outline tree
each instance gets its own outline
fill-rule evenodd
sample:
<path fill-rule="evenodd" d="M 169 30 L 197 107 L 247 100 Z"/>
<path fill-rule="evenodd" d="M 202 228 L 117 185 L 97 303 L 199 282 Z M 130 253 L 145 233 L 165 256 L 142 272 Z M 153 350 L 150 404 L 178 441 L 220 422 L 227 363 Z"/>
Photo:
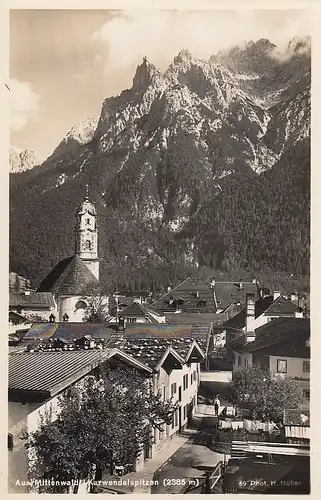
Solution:
<path fill-rule="evenodd" d="M 87 306 L 84 312 L 83 321 L 93 323 L 103 323 L 108 321 L 109 315 L 109 300 L 108 293 L 99 287 L 87 288 L 82 300 Z"/>
<path fill-rule="evenodd" d="M 233 380 L 230 384 L 231 396 L 232 402 L 242 408 L 246 408 L 251 410 L 253 417 L 268 418 L 276 422 L 282 422 L 283 410 L 286 408 L 298 408 L 302 400 L 302 392 L 296 381 L 287 377 L 273 376 L 267 368 L 263 367 L 255 363 L 252 367 L 240 367 L 233 375 Z"/>
<path fill-rule="evenodd" d="M 134 464 L 145 443 L 150 444 L 152 427 L 161 429 L 162 424 L 171 422 L 178 405 L 170 401 L 162 401 L 161 396 L 153 393 L 150 380 L 135 370 L 123 366 L 113 367 L 105 365 L 96 369 L 93 375 L 86 378 L 82 384 L 75 385 L 60 397 L 60 412 L 55 420 L 49 415 L 43 418 L 38 429 L 29 436 L 28 446 L 35 454 L 33 473 L 35 477 L 46 480 L 53 479 L 60 484 L 44 487 L 44 492 L 59 493 L 67 490 L 68 484 L 63 485 L 62 481 L 70 481 L 74 479 L 88 479 L 94 476 L 99 477 L 99 473 L 108 467 L 112 473 L 116 465 Z"/>
<path fill-rule="evenodd" d="M 46 319 L 42 316 L 38 314 L 34 313 L 30 313 L 26 315 L 27 320 L 31 323 L 43 323 L 49 321 Z"/>

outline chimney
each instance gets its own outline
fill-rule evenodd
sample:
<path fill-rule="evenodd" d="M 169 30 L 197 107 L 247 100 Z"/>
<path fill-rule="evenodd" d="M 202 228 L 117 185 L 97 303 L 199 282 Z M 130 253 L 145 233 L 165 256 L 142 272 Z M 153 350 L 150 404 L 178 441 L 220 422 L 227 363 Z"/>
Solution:
<path fill-rule="evenodd" d="M 25 296 L 29 296 L 30 294 L 30 290 L 27 289 L 23 292 Z"/>
<path fill-rule="evenodd" d="M 119 319 L 118 327 L 118 331 L 125 331 L 125 318 L 122 316 L 120 316 Z"/>
<path fill-rule="evenodd" d="M 171 290 L 171 288 L 169 285 L 167 288 L 167 292 L 168 294 Z"/>
<path fill-rule="evenodd" d="M 241 289 L 243 289 L 243 282 L 240 278 L 239 287 Z"/>
<path fill-rule="evenodd" d="M 295 313 L 295 318 L 303 318 L 304 316 L 303 312 L 301 308 L 298 308 Z"/>
<path fill-rule="evenodd" d="M 196 292 L 196 297 L 199 298 L 200 294 L 199 289 L 197 289 Z"/>
<path fill-rule="evenodd" d="M 246 294 L 246 320 L 245 324 L 246 342 L 248 342 L 255 339 L 254 325 L 255 315 L 255 295 L 253 294 Z"/>
<path fill-rule="evenodd" d="M 210 287 L 213 288 L 215 287 L 215 278 L 213 277 L 211 278 L 210 279 Z"/>
<path fill-rule="evenodd" d="M 276 300 L 279 296 L 280 298 L 281 294 L 280 291 L 273 291 L 273 300 Z"/>
<path fill-rule="evenodd" d="M 299 298 L 297 293 L 293 292 L 292 292 L 290 296 L 290 300 L 295 303 L 298 304 Z"/>

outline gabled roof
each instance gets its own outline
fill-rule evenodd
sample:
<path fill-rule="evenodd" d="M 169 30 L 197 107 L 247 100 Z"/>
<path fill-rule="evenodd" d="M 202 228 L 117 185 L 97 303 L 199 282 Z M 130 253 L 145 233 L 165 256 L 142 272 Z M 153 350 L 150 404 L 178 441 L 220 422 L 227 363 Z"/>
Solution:
<path fill-rule="evenodd" d="M 51 308 L 55 307 L 53 296 L 50 291 L 33 291 L 28 294 L 13 292 L 9 292 L 9 307 L 16 307 L 20 306 L 23 308 Z"/>
<path fill-rule="evenodd" d="M 217 308 L 224 310 L 231 304 L 245 304 L 246 294 L 251 292 L 257 299 L 259 296 L 259 291 L 257 283 L 252 282 L 242 282 L 242 287 L 239 282 L 215 282 L 214 290 L 217 303 L 217 307 L 214 298 L 213 290 L 206 282 L 199 278 L 195 278 L 189 277 L 152 304 L 156 308 L 168 312 L 176 307 L 170 306 L 170 299 L 177 301 L 182 298 L 185 301 L 181 307 L 184 312 L 195 312 L 199 311 L 206 312 L 216 312 Z M 206 301 L 206 305 L 201 305 L 201 301 Z M 199 294 L 196 293 L 198 289 Z"/>
<path fill-rule="evenodd" d="M 264 313 L 265 315 L 269 315 L 288 314 L 288 315 L 293 314 L 298 310 L 298 306 L 292 302 L 292 301 L 285 297 L 281 296 L 280 295 L 277 299 L 272 302 L 270 306 L 266 309 Z"/>
<path fill-rule="evenodd" d="M 9 311 L 9 320 L 10 318 L 10 317 L 17 318 L 15 319 L 23 320 L 24 324 L 25 323 L 29 320 L 26 317 L 14 311 Z"/>
<path fill-rule="evenodd" d="M 245 327 L 246 321 L 246 308 L 244 307 L 240 312 L 223 323 L 223 326 L 227 328 L 232 328 L 241 329 Z M 267 310 L 270 306 L 273 301 L 273 297 L 271 296 L 258 299 L 255 303 L 255 318 L 257 318 Z"/>
<path fill-rule="evenodd" d="M 176 308 L 170 305 L 170 300 L 184 302 L 181 306 L 184 312 L 193 312 L 197 311 L 208 312 L 215 312 L 216 308 L 214 302 L 213 293 L 210 287 L 206 282 L 199 278 L 195 278 L 189 277 L 152 304 L 156 309 L 164 311 L 170 311 Z M 201 301 L 206 301 L 206 305 L 201 305 Z M 199 294 L 196 294 L 198 290 Z"/>
<path fill-rule="evenodd" d="M 308 409 L 285 409 L 284 412 L 283 424 L 286 426 L 296 426 L 309 427 L 310 425 L 310 410 Z"/>
<path fill-rule="evenodd" d="M 155 310 L 151 307 L 139 304 L 140 303 L 134 302 L 121 311 L 121 316 L 128 317 L 145 317 L 147 321 L 153 323 L 157 323 L 157 319 L 156 321 L 152 316 L 153 315 L 160 317 L 162 317 L 161 316 L 160 312 Z"/>
<path fill-rule="evenodd" d="M 9 381 L 8 385 L 9 393 L 9 400 L 14 401 L 19 401 L 25 398 L 32 400 L 44 400 L 57 394 L 89 373 L 97 366 L 111 358 L 117 358 L 129 363 L 139 369 L 151 373 L 151 369 L 128 355 L 127 353 L 114 349 L 97 350 L 59 351 L 13 353 L 9 355 Z"/>
<path fill-rule="evenodd" d="M 87 351 L 63 352 L 33 352 L 13 353 L 9 355 L 9 378 L 8 382 L 9 396 L 15 397 L 21 392 L 25 393 L 42 395 L 43 399 L 53 396 L 91 371 L 92 369 L 100 364 L 102 360 L 107 358 L 108 351 L 88 350 Z"/>
<path fill-rule="evenodd" d="M 246 343 L 246 334 L 243 334 L 237 337 L 226 344 L 226 348 L 238 352 L 252 352 L 257 351 L 266 347 L 275 345 L 297 336 L 306 339 L 310 338 L 310 320 L 305 318 L 277 318 L 255 330 L 255 340 Z"/>
<path fill-rule="evenodd" d="M 218 308 L 224 310 L 231 304 L 237 304 L 239 303 L 244 306 L 246 301 L 246 294 L 254 294 L 255 298 L 259 298 L 259 291 L 257 283 L 252 282 L 246 282 L 242 281 L 242 286 L 240 286 L 240 282 L 215 282 L 215 287 L 214 287 L 217 303 Z"/>
<path fill-rule="evenodd" d="M 89 287 L 97 287 L 98 283 L 97 279 L 78 255 L 73 256 L 60 261 L 44 279 L 39 286 L 38 291 L 49 291 L 56 295 L 83 295 Z"/>

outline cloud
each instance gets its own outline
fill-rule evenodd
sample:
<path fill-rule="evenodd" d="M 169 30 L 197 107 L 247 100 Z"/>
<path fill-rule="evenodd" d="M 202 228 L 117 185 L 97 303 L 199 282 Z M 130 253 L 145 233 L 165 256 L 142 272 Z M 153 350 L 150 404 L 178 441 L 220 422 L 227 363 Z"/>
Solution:
<path fill-rule="evenodd" d="M 40 99 L 40 95 L 33 91 L 29 83 L 27 82 L 22 82 L 15 79 L 11 79 L 9 84 L 10 92 L 10 101 L 11 123 L 11 130 L 21 130 L 31 120 L 35 120 L 39 118 Z"/>
<path fill-rule="evenodd" d="M 251 10 L 221 10 L 197 11 L 149 10 L 121 11 L 93 34 L 93 42 L 101 43 L 105 50 L 106 64 L 119 70 L 139 63 L 143 56 L 147 56 L 149 60 L 162 69 L 167 67 L 180 50 L 187 49 L 196 57 L 207 58 L 214 54 L 218 51 L 246 41 L 268 38 L 272 42 L 279 46 L 282 51 L 293 37 L 310 35 L 310 21 L 308 11 L 300 10 Z"/>

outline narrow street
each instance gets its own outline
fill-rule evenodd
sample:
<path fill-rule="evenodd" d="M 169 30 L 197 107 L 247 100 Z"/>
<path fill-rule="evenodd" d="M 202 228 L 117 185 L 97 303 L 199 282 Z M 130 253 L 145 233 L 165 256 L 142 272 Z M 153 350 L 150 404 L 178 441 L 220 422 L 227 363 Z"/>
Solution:
<path fill-rule="evenodd" d="M 210 449 L 214 428 L 218 418 L 214 416 L 213 406 L 198 405 L 204 407 L 197 412 L 194 419 L 196 428 L 184 430 L 183 435 L 189 436 L 187 442 L 182 446 L 158 469 L 154 473 L 153 480 L 159 484 L 151 486 L 151 493 L 159 494 L 164 493 L 171 494 L 180 493 L 183 487 L 183 483 L 192 485 L 197 483 L 196 478 L 202 478 L 204 471 L 212 469 L 220 461 L 224 459 L 224 455 L 215 452 Z M 200 488 L 196 488 L 192 493 L 200 493 Z"/>

